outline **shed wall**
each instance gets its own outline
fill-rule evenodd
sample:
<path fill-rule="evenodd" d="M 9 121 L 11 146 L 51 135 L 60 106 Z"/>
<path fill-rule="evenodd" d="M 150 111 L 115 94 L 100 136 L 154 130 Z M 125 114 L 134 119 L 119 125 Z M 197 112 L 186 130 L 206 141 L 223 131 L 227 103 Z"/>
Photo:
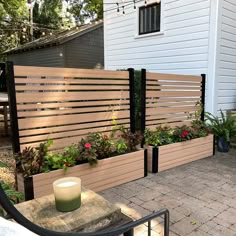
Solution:
<path fill-rule="evenodd" d="M 97 68 L 103 68 L 104 66 L 104 48 L 103 31 L 103 27 L 100 27 L 96 29 L 64 44 L 65 60 L 65 67 L 76 68 L 86 68 L 90 69 Z"/>
<path fill-rule="evenodd" d="M 58 67 L 63 67 L 64 65 L 63 56 L 63 47 L 61 46 L 56 46 L 52 47 L 48 47 L 46 48 L 23 52 L 15 54 L 11 54 L 7 56 L 7 57 L 9 61 L 13 61 L 15 65 L 34 66 Z"/>

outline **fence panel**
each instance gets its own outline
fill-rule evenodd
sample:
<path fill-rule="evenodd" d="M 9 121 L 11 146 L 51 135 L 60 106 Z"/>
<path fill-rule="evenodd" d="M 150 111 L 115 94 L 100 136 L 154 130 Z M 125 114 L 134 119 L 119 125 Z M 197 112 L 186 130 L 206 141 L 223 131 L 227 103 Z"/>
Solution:
<path fill-rule="evenodd" d="M 184 124 L 189 125 L 192 120 L 191 116 L 200 108 L 196 106 L 197 102 L 201 101 L 204 106 L 204 102 L 205 93 L 205 75 L 199 76 L 178 75 L 172 74 L 166 74 L 152 73 L 146 72 L 143 68 L 142 73 L 142 113 L 141 124 L 141 128 L 143 132 L 145 128 L 155 129 L 159 125 L 166 124 L 172 127 L 184 125 Z"/>
<path fill-rule="evenodd" d="M 116 120 L 118 124 L 130 128 L 130 123 L 132 131 L 134 124 L 129 120 L 133 119 L 131 114 L 130 107 L 132 101 L 130 98 L 130 76 L 134 70 L 126 71 L 111 71 L 78 69 L 14 66 L 14 83 L 9 86 L 15 85 L 16 105 L 19 135 L 15 140 L 19 140 L 19 145 L 21 150 L 27 146 L 36 146 L 40 143 L 48 139 L 53 139 L 54 143 L 52 149 L 61 149 L 68 145 L 77 142 L 84 137 L 90 132 L 98 132 L 109 133 L 113 130 L 112 120 Z"/>

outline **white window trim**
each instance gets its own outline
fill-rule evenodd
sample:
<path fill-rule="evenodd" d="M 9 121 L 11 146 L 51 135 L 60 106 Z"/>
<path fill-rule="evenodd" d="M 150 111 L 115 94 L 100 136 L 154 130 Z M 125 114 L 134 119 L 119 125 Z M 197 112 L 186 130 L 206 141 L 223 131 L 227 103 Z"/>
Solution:
<path fill-rule="evenodd" d="M 137 6 L 135 21 L 135 33 L 134 38 L 137 39 L 142 38 L 156 36 L 165 34 L 164 33 L 164 0 L 161 0 L 161 14 L 160 18 L 161 22 L 160 27 L 160 31 L 158 32 L 156 32 L 144 34 L 139 35 L 139 8 L 143 7 L 144 6 L 143 4 L 139 6 Z M 147 3 L 149 4 L 146 5 L 150 5 L 156 3 L 156 1 L 153 1 L 153 0 Z"/>

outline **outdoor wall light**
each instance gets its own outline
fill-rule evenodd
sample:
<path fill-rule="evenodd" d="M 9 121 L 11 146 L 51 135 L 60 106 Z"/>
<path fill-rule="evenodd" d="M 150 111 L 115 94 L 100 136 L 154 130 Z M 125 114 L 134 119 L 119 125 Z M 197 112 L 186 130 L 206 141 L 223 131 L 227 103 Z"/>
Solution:
<path fill-rule="evenodd" d="M 59 179 L 53 182 L 53 188 L 54 192 L 56 209 L 59 211 L 63 212 L 67 212 L 72 211 L 78 209 L 81 205 L 81 179 L 76 177 L 68 177 L 60 179 Z"/>

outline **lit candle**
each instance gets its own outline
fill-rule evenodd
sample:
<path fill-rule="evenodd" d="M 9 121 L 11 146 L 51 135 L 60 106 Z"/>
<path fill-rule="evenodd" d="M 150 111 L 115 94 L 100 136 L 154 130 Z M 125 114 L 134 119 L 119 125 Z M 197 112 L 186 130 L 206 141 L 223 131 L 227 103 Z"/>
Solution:
<path fill-rule="evenodd" d="M 53 183 L 53 187 L 55 199 L 56 209 L 59 211 L 65 212 L 72 211 L 80 207 L 81 205 L 81 180 L 80 178 L 72 177 L 66 177 L 68 178 L 64 178 L 54 181 Z"/>

